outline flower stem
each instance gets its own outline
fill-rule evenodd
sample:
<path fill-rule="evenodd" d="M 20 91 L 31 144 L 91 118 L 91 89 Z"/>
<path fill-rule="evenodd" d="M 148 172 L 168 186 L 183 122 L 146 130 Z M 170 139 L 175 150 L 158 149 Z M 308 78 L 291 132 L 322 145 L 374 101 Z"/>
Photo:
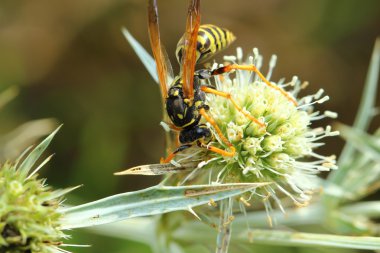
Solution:
<path fill-rule="evenodd" d="M 216 246 L 216 253 L 227 253 L 231 237 L 231 224 L 233 219 L 232 212 L 232 208 L 233 202 L 231 198 L 228 198 L 221 201 L 220 202 L 220 215 L 218 231 Z"/>

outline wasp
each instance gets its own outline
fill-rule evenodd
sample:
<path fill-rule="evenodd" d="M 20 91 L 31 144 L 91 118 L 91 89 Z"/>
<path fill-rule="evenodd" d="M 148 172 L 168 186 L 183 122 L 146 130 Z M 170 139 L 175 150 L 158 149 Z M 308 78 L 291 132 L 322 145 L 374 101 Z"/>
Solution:
<path fill-rule="evenodd" d="M 149 0 L 148 5 L 148 27 L 151 47 L 156 64 L 162 98 L 166 109 L 167 115 L 170 119 L 172 128 L 179 131 L 179 140 L 180 146 L 170 154 L 165 159 L 161 159 L 161 163 L 167 163 L 171 161 L 177 153 L 196 145 L 222 155 L 231 157 L 235 155 L 235 148 L 223 134 L 213 118 L 206 112 L 210 109 L 206 102 L 206 93 L 224 97 L 230 101 L 238 111 L 242 113 L 253 122 L 261 127 L 265 128 L 265 124 L 252 116 L 238 105 L 230 93 L 223 92 L 202 84 L 201 80 L 209 78 L 236 70 L 245 70 L 254 72 L 269 86 L 278 90 L 292 102 L 296 105 L 296 101 L 287 93 L 279 87 L 274 85 L 268 81 L 254 65 L 242 65 L 234 64 L 228 65 L 214 69 L 203 69 L 195 70 L 196 64 L 203 62 L 210 58 L 220 51 L 224 49 L 234 41 L 235 37 L 231 32 L 226 29 L 213 25 L 200 25 L 200 0 L 190 0 L 186 21 L 186 29 L 184 34 L 178 43 L 176 51 L 176 56 L 180 66 L 180 74 L 173 78 L 171 65 L 166 52 L 161 42 L 159 29 L 157 0 Z M 200 122 L 202 117 L 212 126 L 221 139 L 227 146 L 229 150 L 224 150 L 208 144 L 213 138 L 210 128 L 205 124 Z"/>

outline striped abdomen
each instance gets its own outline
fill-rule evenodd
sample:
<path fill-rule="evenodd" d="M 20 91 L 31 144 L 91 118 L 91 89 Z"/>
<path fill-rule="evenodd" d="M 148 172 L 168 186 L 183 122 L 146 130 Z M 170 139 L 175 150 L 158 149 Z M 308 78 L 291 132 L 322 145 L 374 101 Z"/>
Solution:
<path fill-rule="evenodd" d="M 203 62 L 207 60 L 211 57 L 227 47 L 235 40 L 235 36 L 229 30 L 210 24 L 201 25 L 198 32 L 197 43 L 197 50 L 196 54 L 197 59 L 197 63 Z M 177 45 L 176 54 L 177 59 L 179 63 L 181 63 L 183 54 L 184 44 L 184 36 L 182 36 Z"/>

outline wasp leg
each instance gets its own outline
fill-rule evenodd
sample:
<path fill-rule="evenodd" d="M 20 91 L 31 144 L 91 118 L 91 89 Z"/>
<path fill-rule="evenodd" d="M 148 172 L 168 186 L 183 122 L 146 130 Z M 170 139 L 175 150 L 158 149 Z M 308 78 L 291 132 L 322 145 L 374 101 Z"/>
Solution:
<path fill-rule="evenodd" d="M 295 99 L 291 97 L 288 93 L 281 88 L 269 82 L 259 70 L 253 65 L 244 65 L 232 64 L 230 65 L 224 66 L 217 69 L 211 71 L 211 75 L 218 75 L 229 72 L 232 70 L 237 70 L 235 69 L 243 70 L 252 71 L 256 73 L 268 86 L 279 91 L 291 102 L 297 107 L 297 103 Z"/>
<path fill-rule="evenodd" d="M 163 158 L 160 159 L 160 163 L 162 164 L 163 163 L 168 163 L 174 158 L 176 154 L 191 147 L 193 145 L 191 144 L 186 144 L 179 146 L 176 150 L 169 154 L 165 159 Z"/>
<path fill-rule="evenodd" d="M 199 112 L 205 119 L 207 121 L 212 125 L 220 138 L 229 148 L 230 150 L 229 152 L 224 150 L 222 150 L 212 146 L 208 146 L 204 144 L 201 145 L 205 147 L 209 150 L 222 155 L 231 157 L 235 155 L 236 150 L 235 148 L 227 139 L 223 134 L 214 119 L 207 114 L 204 108 L 200 108 Z"/>
<path fill-rule="evenodd" d="M 250 114 L 244 111 L 236 102 L 232 97 L 230 93 L 228 93 L 220 91 L 204 86 L 203 87 L 202 85 L 201 90 L 206 93 L 210 93 L 219 96 L 221 96 L 231 101 L 231 102 L 237 110 L 252 121 L 260 126 L 265 128 L 265 124 L 260 121 L 254 117 Z"/>
<path fill-rule="evenodd" d="M 204 143 L 199 143 L 199 146 L 203 148 L 205 148 L 213 152 L 220 154 L 224 156 L 232 157 L 235 155 L 236 149 L 232 146 L 228 148 L 232 151 L 229 151 L 223 150 L 210 145 L 202 144 Z"/>
<path fill-rule="evenodd" d="M 173 123 L 169 122 L 162 121 L 160 124 L 164 129 L 167 133 L 170 141 L 168 142 L 171 143 L 171 139 L 172 137 L 175 141 L 175 145 L 176 147 L 180 146 L 179 137 L 179 133 L 182 129 L 174 125 Z M 167 146 L 167 150 L 168 154 L 170 152 L 170 148 L 168 147 Z"/>

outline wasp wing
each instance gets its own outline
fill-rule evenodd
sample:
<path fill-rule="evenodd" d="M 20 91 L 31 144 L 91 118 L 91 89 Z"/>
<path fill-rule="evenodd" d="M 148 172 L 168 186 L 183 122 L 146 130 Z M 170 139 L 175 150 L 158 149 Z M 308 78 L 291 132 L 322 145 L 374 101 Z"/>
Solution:
<path fill-rule="evenodd" d="M 173 73 L 171 65 L 166 52 L 161 42 L 160 37 L 158 18 L 158 13 L 157 4 L 156 0 L 149 0 L 148 5 L 148 27 L 151 46 L 155 60 L 156 64 L 158 77 L 160 85 L 163 101 L 165 101 L 167 94 L 168 88 L 173 77 Z"/>
<path fill-rule="evenodd" d="M 184 37 L 184 41 L 185 45 L 182 59 L 182 71 L 183 87 L 184 97 L 192 99 L 194 97 L 193 82 L 195 69 L 196 59 L 196 52 L 198 31 L 200 26 L 200 0 L 191 0 L 189 6 L 186 25 L 186 29 Z"/>
<path fill-rule="evenodd" d="M 162 50 L 164 60 L 166 64 L 166 86 L 167 90 L 168 90 L 174 79 L 174 76 L 172 66 L 168 56 L 167 52 L 163 46 L 162 44 L 161 47 L 161 52 Z"/>
<path fill-rule="evenodd" d="M 154 164 L 142 165 L 131 168 L 121 172 L 113 173 L 116 175 L 147 175 L 151 176 L 168 174 L 179 173 L 190 171 L 197 167 L 197 166 L 199 162 L 186 162 L 188 163 L 181 164 L 177 166 L 170 163 L 164 164 Z"/>

